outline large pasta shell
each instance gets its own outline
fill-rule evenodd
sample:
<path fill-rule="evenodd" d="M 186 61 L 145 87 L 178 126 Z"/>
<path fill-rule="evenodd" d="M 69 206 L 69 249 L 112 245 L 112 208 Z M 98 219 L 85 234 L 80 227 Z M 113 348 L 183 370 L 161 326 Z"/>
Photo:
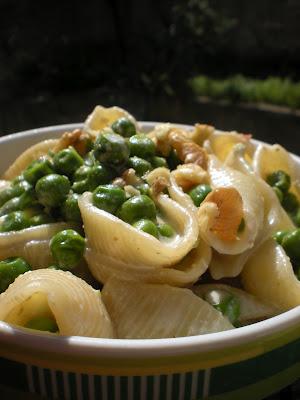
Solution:
<path fill-rule="evenodd" d="M 262 144 L 258 146 L 258 147 L 254 155 L 253 162 L 253 168 L 256 174 L 265 180 L 267 176 L 274 172 L 274 171 L 281 170 L 287 173 L 291 178 L 291 191 L 293 191 L 300 201 L 300 177 L 299 168 L 290 153 L 279 144 L 275 144 L 271 146 Z"/>
<path fill-rule="evenodd" d="M 110 318 L 102 301 L 100 292 L 95 290 L 80 278 L 75 277 L 72 273 L 62 271 L 47 269 L 41 269 L 34 271 L 30 271 L 18 277 L 0 297 L 0 319 L 7 322 L 23 326 L 31 319 L 37 316 L 53 315 L 58 326 L 60 335 L 72 335 L 98 337 L 114 337 L 113 329 Z"/>
<path fill-rule="evenodd" d="M 92 113 L 88 116 L 84 124 L 84 130 L 93 136 L 97 136 L 102 129 L 112 124 L 116 120 L 122 117 L 125 117 L 129 119 L 138 127 L 138 125 L 134 117 L 122 108 L 116 106 L 107 108 L 103 107 L 104 106 L 97 105 L 94 109 Z"/>
<path fill-rule="evenodd" d="M 236 297 L 239 301 L 240 307 L 240 314 L 238 319 L 241 323 L 245 323 L 259 320 L 268 318 L 278 314 L 279 310 L 277 308 L 264 303 L 254 296 L 240 289 L 224 284 L 201 284 L 193 286 L 192 289 L 195 294 L 205 299 L 206 294 L 214 290 L 219 290 L 227 292 L 232 295 Z"/>
<path fill-rule="evenodd" d="M 10 166 L 3 175 L 3 178 L 7 180 L 12 180 L 18 176 L 31 162 L 37 159 L 41 156 L 45 155 L 55 147 L 60 139 L 48 139 L 31 146 L 22 153 Z"/>
<path fill-rule="evenodd" d="M 126 264 L 110 257 L 94 252 L 90 249 L 87 250 L 85 256 L 91 272 L 97 280 L 103 283 L 107 282 L 112 277 L 116 277 L 125 280 L 133 280 L 141 282 L 154 283 L 164 283 L 173 286 L 185 287 L 192 284 L 198 280 L 200 276 L 204 274 L 207 269 L 211 259 L 211 248 L 201 240 L 195 249 L 191 250 L 187 256 L 177 264 L 168 268 L 158 268 L 150 266 L 132 265 Z"/>
<path fill-rule="evenodd" d="M 211 185 L 214 189 L 219 188 L 233 188 L 238 192 L 242 199 L 243 215 L 245 226 L 242 232 L 238 233 L 237 239 L 233 241 L 227 241 L 220 238 L 210 229 L 219 210 L 216 208 L 214 203 L 204 201 L 198 211 L 200 228 L 200 232 L 205 241 L 221 254 L 239 254 L 252 247 L 253 247 L 256 237 L 262 226 L 264 214 L 263 212 L 264 204 L 264 199 L 257 190 L 255 179 L 249 175 L 246 175 L 221 163 L 215 156 L 210 155 L 209 160 L 208 169 Z M 230 224 L 230 216 L 227 216 L 229 221 Z"/>
<path fill-rule="evenodd" d="M 82 216 L 87 240 L 87 247 L 97 254 L 112 258 L 129 265 L 150 266 L 157 268 L 170 266 L 180 261 L 192 248 L 196 247 L 198 238 L 199 229 L 196 214 L 196 209 L 191 200 L 176 184 L 175 180 L 171 178 L 171 183 L 169 189 L 169 193 L 171 198 L 164 194 L 159 194 L 156 198 L 156 202 L 163 216 L 174 228 L 176 233 L 172 238 L 164 240 L 159 240 L 152 236 L 144 232 L 138 230 L 115 216 L 105 211 L 99 209 L 92 204 L 92 196 L 89 192 L 84 193 L 78 201 Z M 93 257 L 90 258 L 92 263 Z"/>
<path fill-rule="evenodd" d="M 53 235 L 62 230 L 70 228 L 76 228 L 77 225 L 70 223 L 59 222 L 57 223 L 53 223 L 41 225 L 25 229 L 19 231 L 15 231 L 0 233 L 0 260 L 10 257 L 17 256 L 22 257 L 34 268 L 44 268 L 54 263 L 50 252 L 49 243 Z"/>
<path fill-rule="evenodd" d="M 256 250 L 260 245 L 277 231 L 280 230 L 289 230 L 294 228 L 294 225 L 291 220 L 282 207 L 276 195 L 269 185 L 268 185 L 261 179 L 258 177 L 254 178 L 257 184 L 256 187 L 257 192 L 261 194 L 264 200 L 264 205 L 263 210 L 264 214 L 264 218 L 262 226 L 256 237 L 253 247 L 248 249 L 240 254 L 234 255 L 222 254 L 215 251 L 213 253 L 211 263 L 209 267 L 211 275 L 215 279 L 220 279 L 226 277 L 235 277 L 239 275 L 248 259 Z"/>
<path fill-rule="evenodd" d="M 252 135 L 247 135 L 239 133 L 233 131 L 229 132 L 220 131 L 215 129 L 209 136 L 207 140 L 204 143 L 204 148 L 216 156 L 220 161 L 224 162 L 235 145 L 240 144 L 244 145 L 246 149 L 247 159 L 250 160 L 252 155 L 254 151 L 254 146 L 250 140 Z"/>
<path fill-rule="evenodd" d="M 118 338 L 136 339 L 153 338 L 171 338 L 217 332 L 234 328 L 225 317 L 206 302 L 195 295 L 188 289 L 176 288 L 166 285 L 157 285 L 132 282 L 127 282 L 116 279 L 111 279 L 106 283 L 102 292 L 102 298 L 116 328 Z"/>
<path fill-rule="evenodd" d="M 256 296 L 261 300 L 277 307 L 282 310 L 286 310 L 300 305 L 300 283 L 295 275 L 289 258 L 286 254 L 283 248 L 272 239 L 269 239 L 262 244 L 246 263 L 242 272 L 242 281 L 246 291 Z"/>

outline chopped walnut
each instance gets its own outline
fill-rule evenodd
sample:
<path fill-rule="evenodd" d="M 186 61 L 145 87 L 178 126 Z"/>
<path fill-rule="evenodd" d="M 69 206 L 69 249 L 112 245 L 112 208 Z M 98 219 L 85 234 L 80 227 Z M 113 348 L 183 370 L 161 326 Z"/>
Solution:
<path fill-rule="evenodd" d="M 178 158 L 186 164 L 191 163 L 198 165 L 204 169 L 207 169 L 208 158 L 205 150 L 197 144 L 189 140 L 187 136 L 186 132 L 180 129 L 174 129 L 169 133 L 168 138 L 170 145 L 177 151 Z"/>
<path fill-rule="evenodd" d="M 191 164 L 187 164 L 179 165 L 176 170 L 172 171 L 172 175 L 175 179 L 176 183 L 185 191 L 189 190 L 194 186 L 203 183 L 208 183 L 209 181 L 208 174 L 203 168 L 198 165 L 190 163 Z"/>
<path fill-rule="evenodd" d="M 240 194 L 235 188 L 231 187 L 222 187 L 214 190 L 208 194 L 199 209 L 200 214 L 201 212 L 201 206 L 204 205 L 204 206 L 208 203 L 213 203 L 217 206 L 218 210 L 218 214 L 215 218 L 210 230 L 218 236 L 221 240 L 228 241 L 232 241 L 237 239 L 237 233 L 243 217 L 243 203 L 242 198 Z"/>
<path fill-rule="evenodd" d="M 57 152 L 61 150 L 70 146 L 73 146 L 80 155 L 84 155 L 88 152 L 92 139 L 92 138 L 88 133 L 84 132 L 80 129 L 75 129 L 74 131 L 70 132 L 65 132 L 59 140 L 57 144 L 53 149 L 54 152 Z"/>
<path fill-rule="evenodd" d="M 169 186 L 169 184 L 168 180 L 164 177 L 157 177 L 154 181 L 151 186 L 151 193 L 155 198 Z"/>
<path fill-rule="evenodd" d="M 125 184 L 135 186 L 144 182 L 143 181 L 140 177 L 139 178 L 136 174 L 134 169 L 132 168 L 128 168 L 130 169 L 125 170 L 122 175 L 122 179 L 124 180 Z"/>
<path fill-rule="evenodd" d="M 212 126 L 204 124 L 202 124 L 196 123 L 194 129 L 190 134 L 188 138 L 197 144 L 201 146 L 202 146 L 205 140 L 209 139 L 210 135 L 214 132 L 215 128 Z"/>
<path fill-rule="evenodd" d="M 118 177 L 114 179 L 112 183 L 112 184 L 122 188 L 126 185 L 126 182 L 120 177 Z"/>

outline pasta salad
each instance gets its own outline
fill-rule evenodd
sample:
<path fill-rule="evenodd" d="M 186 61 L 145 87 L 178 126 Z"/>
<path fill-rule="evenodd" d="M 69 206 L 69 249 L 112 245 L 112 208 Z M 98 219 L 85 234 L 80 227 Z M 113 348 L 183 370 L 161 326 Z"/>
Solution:
<path fill-rule="evenodd" d="M 171 338 L 225 331 L 263 320 L 300 305 L 300 213 L 299 170 L 293 157 L 282 146 L 253 143 L 251 135 L 220 131 L 209 125 L 199 124 L 189 128 L 168 123 L 158 124 L 150 131 L 145 131 L 131 114 L 121 108 L 96 106 L 84 123 L 83 128 L 63 133 L 60 138 L 47 139 L 28 148 L 4 171 L 0 186 L 0 320 L 22 328 L 54 335 L 74 335 L 105 338 L 140 339 L 151 338 Z"/>

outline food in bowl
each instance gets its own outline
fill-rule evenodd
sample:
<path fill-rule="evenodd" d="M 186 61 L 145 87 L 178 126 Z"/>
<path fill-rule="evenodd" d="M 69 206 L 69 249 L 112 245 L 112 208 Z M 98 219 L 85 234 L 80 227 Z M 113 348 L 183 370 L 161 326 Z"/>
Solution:
<path fill-rule="evenodd" d="M 297 168 L 293 157 L 280 146 L 255 145 L 250 136 L 233 132 L 221 132 L 210 126 L 199 124 L 190 129 L 170 124 L 158 124 L 149 132 L 143 132 L 134 118 L 119 107 L 105 108 L 97 106 L 80 129 L 64 133 L 60 138 L 47 139 L 28 148 L 4 171 L 0 194 L 0 319 L 23 328 L 53 334 L 126 339 L 171 338 L 225 331 L 272 317 L 300 304 L 300 285 L 298 278 L 300 224 L 299 195 Z"/>

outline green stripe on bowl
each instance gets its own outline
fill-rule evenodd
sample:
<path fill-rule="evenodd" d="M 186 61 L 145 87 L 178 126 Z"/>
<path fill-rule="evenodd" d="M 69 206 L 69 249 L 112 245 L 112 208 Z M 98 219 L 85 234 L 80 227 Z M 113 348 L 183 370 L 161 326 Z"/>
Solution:
<path fill-rule="evenodd" d="M 260 380 L 262 380 L 281 372 L 282 371 L 297 363 L 300 358 L 300 340 L 279 348 L 255 358 L 247 360 L 247 361 L 224 366 L 213 369 L 210 382 L 210 394 L 213 395 L 233 390 L 250 385 Z"/>
<path fill-rule="evenodd" d="M 291 384 L 300 378 L 300 363 L 298 363 L 285 370 L 266 379 L 260 381 L 254 384 L 246 386 L 237 390 L 214 396 L 209 396 L 206 400 L 241 400 L 239 399 L 248 400 L 260 400 L 274 393 L 276 393 L 285 387 Z"/>

